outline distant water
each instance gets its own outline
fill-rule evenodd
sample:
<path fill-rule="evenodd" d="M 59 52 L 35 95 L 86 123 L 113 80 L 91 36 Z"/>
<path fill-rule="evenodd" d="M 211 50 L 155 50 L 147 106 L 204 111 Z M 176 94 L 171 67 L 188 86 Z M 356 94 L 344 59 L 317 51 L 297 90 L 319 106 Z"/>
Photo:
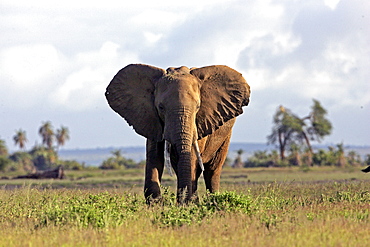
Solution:
<path fill-rule="evenodd" d="M 116 150 L 121 150 L 121 153 L 125 158 L 132 159 L 138 162 L 145 159 L 146 156 L 145 151 L 145 147 L 110 147 L 106 148 L 86 149 L 80 149 L 60 150 L 59 153 L 60 158 L 66 160 L 75 160 L 88 166 L 100 166 L 103 161 L 108 158 L 112 156 L 112 152 Z"/>
<path fill-rule="evenodd" d="M 139 146 L 137 147 L 110 147 L 106 148 L 84 149 L 72 149 L 60 150 L 59 153 L 60 158 L 66 160 L 75 160 L 88 166 L 99 166 L 106 159 L 112 156 L 112 151 L 117 150 L 121 150 L 121 154 L 126 158 L 136 160 L 134 161 L 138 162 L 146 159 L 145 146 Z M 243 150 L 242 159 L 245 160 L 250 156 L 256 151 L 269 151 L 277 148 L 273 145 L 269 145 L 262 143 L 231 143 L 229 149 L 228 157 L 231 159 L 235 158 L 239 149 Z M 346 151 L 352 150 L 358 152 L 363 158 L 366 154 L 370 154 L 370 146 L 345 146 Z M 334 145 L 315 145 L 314 148 L 317 149 L 326 149 L 327 151 L 328 146 L 336 146 Z"/>

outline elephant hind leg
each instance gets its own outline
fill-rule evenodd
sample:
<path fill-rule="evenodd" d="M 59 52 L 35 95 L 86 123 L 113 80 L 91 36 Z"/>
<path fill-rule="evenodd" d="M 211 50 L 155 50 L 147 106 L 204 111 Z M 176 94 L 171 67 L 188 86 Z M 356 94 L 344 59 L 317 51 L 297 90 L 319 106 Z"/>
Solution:
<path fill-rule="evenodd" d="M 212 193 L 218 191 L 220 187 L 220 178 L 223 165 L 226 159 L 228 153 L 228 149 L 230 141 L 230 135 L 229 135 L 222 144 L 217 151 L 211 160 L 204 165 L 205 167 L 204 174 L 204 178 L 207 190 Z"/>

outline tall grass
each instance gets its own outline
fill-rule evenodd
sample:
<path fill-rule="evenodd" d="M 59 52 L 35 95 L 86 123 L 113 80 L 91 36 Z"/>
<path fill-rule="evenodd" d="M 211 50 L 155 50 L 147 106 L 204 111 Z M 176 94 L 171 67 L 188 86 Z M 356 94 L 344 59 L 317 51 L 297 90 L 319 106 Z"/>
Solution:
<path fill-rule="evenodd" d="M 222 192 L 211 195 L 202 192 L 198 202 L 183 206 L 176 205 L 175 195 L 172 188 L 165 189 L 163 203 L 152 206 L 147 206 L 142 195 L 112 188 L 104 189 L 47 189 L 28 186 L 12 190 L 0 189 L 0 246 L 180 246 L 367 246 L 370 241 L 369 233 L 370 205 L 370 181 L 344 181 L 338 182 L 304 183 L 300 182 L 275 182 L 243 186 L 236 184 L 225 185 Z"/>

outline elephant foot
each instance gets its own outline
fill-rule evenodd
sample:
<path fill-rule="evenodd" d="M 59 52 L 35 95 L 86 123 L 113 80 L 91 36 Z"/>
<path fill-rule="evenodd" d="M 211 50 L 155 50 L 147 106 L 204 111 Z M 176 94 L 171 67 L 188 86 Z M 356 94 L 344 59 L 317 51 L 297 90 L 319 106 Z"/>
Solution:
<path fill-rule="evenodd" d="M 370 166 L 364 169 L 362 169 L 362 173 L 363 172 L 367 173 L 370 172 Z"/>
<path fill-rule="evenodd" d="M 197 203 L 199 202 L 199 198 L 197 192 L 193 193 L 190 195 L 187 190 L 186 188 L 185 190 L 178 191 L 177 198 L 177 204 L 180 205 L 186 205 L 190 203 Z"/>
<path fill-rule="evenodd" d="M 154 190 L 145 188 L 144 193 L 145 199 L 146 197 L 146 202 L 148 205 L 152 204 L 156 204 L 162 202 L 163 199 L 160 191 L 158 187 L 158 190 Z"/>
<path fill-rule="evenodd" d="M 159 204 L 163 202 L 163 200 L 162 196 L 158 196 L 154 198 L 152 197 L 154 196 L 149 196 L 147 197 L 146 198 L 146 204 L 149 205 L 154 205 Z"/>
<path fill-rule="evenodd" d="M 178 189 L 177 194 L 177 203 L 180 205 L 188 204 L 191 200 L 191 196 L 189 194 L 188 188 L 186 187 L 182 189 Z"/>

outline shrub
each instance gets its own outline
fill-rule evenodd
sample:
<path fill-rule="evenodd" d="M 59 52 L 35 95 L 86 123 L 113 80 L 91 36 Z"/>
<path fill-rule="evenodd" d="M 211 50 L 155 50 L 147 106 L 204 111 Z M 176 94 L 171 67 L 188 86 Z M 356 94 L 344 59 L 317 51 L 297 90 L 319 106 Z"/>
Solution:
<path fill-rule="evenodd" d="M 103 161 L 101 166 L 98 167 L 101 169 L 120 169 L 124 167 L 125 166 L 121 166 L 119 162 L 113 157 L 111 157 Z"/>
<path fill-rule="evenodd" d="M 18 165 L 19 169 L 24 171 L 27 172 L 32 173 L 36 171 L 36 167 L 34 165 L 32 155 L 27 152 L 14 152 L 9 158 L 16 163 L 18 163 Z"/>
<path fill-rule="evenodd" d="M 246 162 L 245 161 L 244 167 L 262 167 L 279 166 L 283 164 L 279 161 L 279 157 L 278 154 L 276 150 L 274 150 L 270 153 L 269 153 L 266 151 L 255 151 L 251 157 L 250 156 Z"/>
<path fill-rule="evenodd" d="M 66 170 L 83 170 L 85 168 L 84 165 L 74 160 L 62 160 L 64 161 L 59 161 L 58 164 L 64 166 L 62 167 Z"/>
<path fill-rule="evenodd" d="M 163 197 L 164 207 L 156 209 L 154 216 L 153 223 L 162 227 L 180 227 L 185 225 L 200 224 L 205 218 L 209 218 L 220 212 L 222 216 L 226 213 L 238 213 L 251 214 L 255 208 L 251 196 L 237 193 L 235 192 L 224 192 L 204 195 L 199 201 L 185 206 L 180 206 L 176 205 L 176 197 L 173 193 L 169 193 L 166 189 Z"/>
<path fill-rule="evenodd" d="M 139 166 L 138 165 L 135 161 L 131 159 L 127 159 L 121 155 L 121 151 L 119 150 L 114 150 L 116 151 L 112 151 L 113 157 L 109 157 L 109 158 L 103 161 L 101 166 L 98 167 L 101 169 L 113 169 L 132 168 L 136 168 Z M 142 165 L 144 164 L 139 164 Z"/>
<path fill-rule="evenodd" d="M 55 150 L 43 147 L 41 147 L 35 146 L 30 152 L 31 155 L 33 159 L 33 162 L 35 166 L 38 170 L 45 170 L 53 168 L 57 167 L 56 163 L 58 159 L 57 152 L 56 154 Z"/>
<path fill-rule="evenodd" d="M 5 171 L 7 167 L 11 164 L 11 160 L 6 157 L 7 156 L 0 155 L 0 171 Z"/>

